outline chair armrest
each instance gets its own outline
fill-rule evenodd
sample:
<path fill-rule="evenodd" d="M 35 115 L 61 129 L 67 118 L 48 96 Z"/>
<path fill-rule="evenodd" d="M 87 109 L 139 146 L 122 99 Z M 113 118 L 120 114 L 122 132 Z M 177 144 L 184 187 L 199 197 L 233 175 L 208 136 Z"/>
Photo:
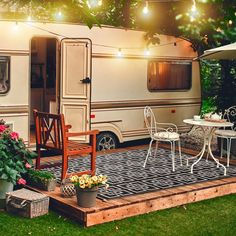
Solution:
<path fill-rule="evenodd" d="M 97 135 L 99 132 L 99 130 L 90 130 L 92 131 L 80 132 L 79 133 L 73 132 L 68 132 L 66 133 L 66 137 L 73 137 L 87 135 Z"/>
<path fill-rule="evenodd" d="M 70 125 L 65 125 L 65 128 L 66 132 L 69 132 L 67 131 L 73 127 Z"/>

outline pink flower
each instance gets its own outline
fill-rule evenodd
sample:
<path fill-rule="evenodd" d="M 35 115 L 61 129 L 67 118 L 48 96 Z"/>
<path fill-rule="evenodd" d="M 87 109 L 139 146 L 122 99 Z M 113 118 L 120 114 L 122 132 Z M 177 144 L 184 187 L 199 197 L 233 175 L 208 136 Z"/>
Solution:
<path fill-rule="evenodd" d="M 31 168 L 31 165 L 28 163 L 26 163 L 25 166 L 27 169 Z"/>
<path fill-rule="evenodd" d="M 10 136 L 12 139 L 17 141 L 19 137 L 19 134 L 16 132 L 12 132 L 10 135 Z"/>
<path fill-rule="evenodd" d="M 6 127 L 5 125 L 0 125 L 0 133 L 5 131 Z"/>
<path fill-rule="evenodd" d="M 26 184 L 26 180 L 22 178 L 18 179 L 18 182 L 16 183 L 24 185 Z"/>

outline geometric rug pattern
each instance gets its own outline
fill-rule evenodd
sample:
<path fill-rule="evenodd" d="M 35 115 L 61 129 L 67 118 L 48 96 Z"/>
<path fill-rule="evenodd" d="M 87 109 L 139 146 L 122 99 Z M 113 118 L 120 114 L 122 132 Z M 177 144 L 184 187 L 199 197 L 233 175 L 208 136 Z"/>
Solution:
<path fill-rule="evenodd" d="M 124 151 L 116 153 L 100 155 L 97 156 L 97 174 L 103 174 L 108 176 L 108 181 L 109 187 L 107 191 L 102 187 L 99 188 L 98 198 L 103 199 L 111 199 L 119 197 L 159 190 L 211 180 L 234 176 L 236 176 L 236 166 L 231 166 L 227 168 L 227 176 L 224 176 L 224 172 L 222 167 L 217 168 L 215 162 L 209 160 L 207 163 L 203 158 L 194 168 L 193 174 L 190 173 L 190 166 L 196 159 L 189 161 L 189 166 L 186 166 L 186 159 L 192 156 L 187 154 L 182 153 L 183 166 L 180 166 L 178 152 L 176 152 L 175 161 L 175 172 L 172 171 L 172 162 L 170 150 L 159 148 L 156 157 L 149 157 L 145 168 L 142 167 L 147 153 L 147 149 L 143 149 Z M 90 162 L 90 157 L 84 158 L 69 158 L 69 166 L 68 173 L 82 171 L 87 169 Z M 55 174 L 58 180 L 60 180 L 61 168 L 60 166 L 46 168 Z"/>

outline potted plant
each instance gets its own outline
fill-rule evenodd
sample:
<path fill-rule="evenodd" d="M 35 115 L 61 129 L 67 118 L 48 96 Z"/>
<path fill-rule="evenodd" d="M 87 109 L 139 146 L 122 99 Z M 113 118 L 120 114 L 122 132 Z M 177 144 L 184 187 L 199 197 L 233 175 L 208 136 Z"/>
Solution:
<path fill-rule="evenodd" d="M 14 132 L 7 126 L 3 120 L 0 120 L 0 199 L 1 205 L 0 207 L 4 207 L 5 198 L 6 196 L 6 192 L 12 191 L 13 187 L 16 183 L 21 184 L 26 184 L 26 181 L 21 176 L 26 173 L 32 164 L 32 159 L 36 154 L 32 152 L 27 149 L 22 138 L 20 138 L 18 133 Z"/>
<path fill-rule="evenodd" d="M 77 202 L 79 206 L 84 207 L 92 207 L 96 205 L 96 200 L 98 189 L 99 186 L 104 185 L 105 185 L 107 189 L 108 185 L 107 184 L 107 176 L 103 175 L 92 176 L 90 175 L 85 174 L 81 176 L 73 176 L 70 178 L 71 182 L 75 185 L 76 190 Z"/>
<path fill-rule="evenodd" d="M 30 169 L 27 174 L 27 178 L 26 176 L 27 182 L 28 184 L 41 189 L 43 190 L 50 191 L 54 191 L 56 186 L 56 179 L 53 173 L 49 172 L 50 171 L 40 170 Z"/>

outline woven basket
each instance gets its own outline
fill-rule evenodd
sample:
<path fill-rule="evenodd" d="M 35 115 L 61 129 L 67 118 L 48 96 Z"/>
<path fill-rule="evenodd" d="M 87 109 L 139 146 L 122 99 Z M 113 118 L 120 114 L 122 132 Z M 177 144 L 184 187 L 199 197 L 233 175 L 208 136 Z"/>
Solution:
<path fill-rule="evenodd" d="M 8 212 L 15 213 L 15 214 L 23 216 L 23 217 L 32 218 L 43 215 L 48 213 L 49 203 L 49 197 L 43 194 L 39 193 L 23 188 L 22 189 L 6 193 L 6 208 Z"/>
<path fill-rule="evenodd" d="M 76 190 L 74 185 L 69 179 L 66 179 L 62 180 L 62 181 L 60 189 L 61 193 L 64 197 L 71 197 L 75 195 L 76 194 Z"/>

